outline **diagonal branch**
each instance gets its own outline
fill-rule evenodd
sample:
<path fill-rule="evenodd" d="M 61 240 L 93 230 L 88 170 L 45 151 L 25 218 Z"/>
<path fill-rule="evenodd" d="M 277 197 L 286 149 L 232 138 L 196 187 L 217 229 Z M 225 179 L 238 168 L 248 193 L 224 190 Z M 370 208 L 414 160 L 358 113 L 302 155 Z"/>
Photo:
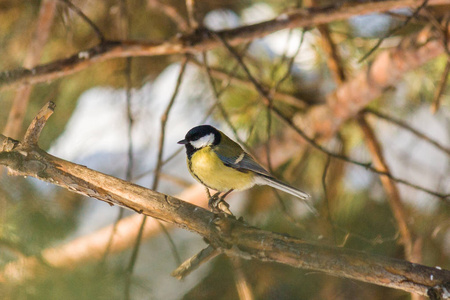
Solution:
<path fill-rule="evenodd" d="M 63 2 L 79 16 L 83 19 L 83 21 L 87 23 L 89 27 L 93 28 L 92 29 L 95 33 L 100 42 L 101 43 L 105 41 L 105 37 L 101 30 L 98 27 L 91 19 L 84 14 L 82 10 L 75 5 L 69 0 L 59 0 Z"/>
<path fill-rule="evenodd" d="M 282 263 L 296 267 L 320 271 L 333 275 L 399 289 L 424 295 L 431 293 L 439 293 L 442 297 L 450 281 L 450 271 L 410 263 L 402 260 L 372 255 L 353 250 L 307 243 L 297 238 L 255 228 L 235 219 L 216 215 L 204 209 L 168 195 L 163 194 L 55 157 L 36 147 L 28 146 L 0 135 L 0 164 L 6 165 L 15 175 L 30 176 L 62 187 L 74 192 L 113 204 L 119 205 L 197 233 L 205 238 L 211 246 L 222 251 L 227 255 Z M 29 131 L 34 130 L 31 125 Z"/>
<path fill-rule="evenodd" d="M 41 5 L 33 39 L 32 39 L 23 64 L 23 68 L 30 68 L 37 64 L 41 58 L 42 52 L 50 34 L 50 30 L 53 23 L 56 7 L 57 0 L 47 0 L 41 1 Z M 7 122 L 4 129 L 4 134 L 14 138 L 18 138 L 23 126 L 23 122 L 30 97 L 32 89 L 32 86 L 23 86 L 17 89 L 8 118 Z"/>
<path fill-rule="evenodd" d="M 431 138 L 425 134 L 414 128 L 403 121 L 387 114 L 370 108 L 367 108 L 363 110 L 365 113 L 369 113 L 380 118 L 392 123 L 410 132 L 416 136 L 417 137 L 433 145 L 437 148 L 444 152 L 448 155 L 450 155 L 450 147 L 448 147 Z"/>
<path fill-rule="evenodd" d="M 93 64 L 118 57 L 141 56 L 154 56 L 180 54 L 189 52 L 197 53 L 219 47 L 222 44 L 204 30 L 198 30 L 190 34 L 183 35 L 179 38 L 161 42 L 135 41 L 105 41 L 96 46 L 82 51 L 64 59 L 57 60 L 47 64 L 37 66 L 31 69 L 19 69 L 0 72 L 0 87 L 11 86 L 24 83 L 33 84 L 53 80 L 82 70 Z M 286 28 L 309 27 L 347 19 L 356 15 L 383 12 L 404 7 L 410 7 L 414 8 L 421 5 L 423 1 L 409 0 L 373 2 L 309 10 L 305 9 L 294 10 L 267 21 L 226 30 L 218 31 L 216 34 L 227 40 L 231 45 L 235 45 L 248 42 Z M 428 6 L 448 4 L 448 0 L 429 0 Z"/>
<path fill-rule="evenodd" d="M 388 196 L 387 198 L 391 207 L 394 216 L 401 235 L 401 241 L 404 247 L 405 257 L 409 260 L 414 261 L 412 253 L 413 242 L 413 238 L 407 222 L 408 218 L 408 215 L 400 196 L 400 193 L 394 181 L 386 176 L 380 175 L 380 179 L 385 190 Z M 374 166 L 378 169 L 390 174 L 391 173 L 390 169 L 385 160 L 381 146 L 374 132 L 363 115 L 358 115 L 357 120 L 364 134 L 365 140 L 370 153 L 374 160 Z"/>

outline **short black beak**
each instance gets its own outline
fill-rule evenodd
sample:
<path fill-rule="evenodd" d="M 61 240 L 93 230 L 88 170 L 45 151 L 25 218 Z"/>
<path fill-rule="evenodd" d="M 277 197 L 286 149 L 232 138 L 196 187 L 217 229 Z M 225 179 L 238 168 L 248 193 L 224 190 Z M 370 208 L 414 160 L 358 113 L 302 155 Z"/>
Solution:
<path fill-rule="evenodd" d="M 183 144 L 184 145 L 188 143 L 189 142 L 184 139 L 179 141 L 178 140 L 177 144 Z"/>

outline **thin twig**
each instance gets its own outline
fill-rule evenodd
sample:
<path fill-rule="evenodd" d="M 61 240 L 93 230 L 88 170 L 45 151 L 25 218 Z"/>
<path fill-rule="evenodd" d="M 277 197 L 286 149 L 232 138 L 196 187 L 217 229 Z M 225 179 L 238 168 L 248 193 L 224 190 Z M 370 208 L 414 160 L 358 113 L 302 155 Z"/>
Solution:
<path fill-rule="evenodd" d="M 155 190 L 159 183 L 159 172 L 161 171 L 163 159 L 163 152 L 165 137 L 165 133 L 166 126 L 170 112 L 177 96 L 180 88 L 184 73 L 186 69 L 188 58 L 184 57 L 183 61 L 182 61 L 178 77 L 176 83 L 176 85 L 171 98 L 161 118 L 161 124 L 159 140 L 158 148 L 157 163 L 156 163 L 154 179 L 152 185 L 152 189 Z"/>
<path fill-rule="evenodd" d="M 450 148 L 447 147 L 434 140 L 428 136 L 412 127 L 403 121 L 392 116 L 386 114 L 382 112 L 375 110 L 371 108 L 366 108 L 363 112 L 369 113 L 378 117 L 394 124 L 406 130 L 407 130 L 419 138 L 433 145 L 437 148 L 443 151 L 449 155 L 450 155 Z"/>
<path fill-rule="evenodd" d="M 301 35 L 299 44 L 295 52 L 289 60 L 287 65 L 287 69 L 284 75 L 277 82 L 271 90 L 270 92 L 272 96 L 272 97 L 276 97 L 277 93 L 279 96 L 280 92 L 278 90 L 282 83 L 289 78 L 290 73 L 291 75 L 292 68 L 296 58 L 299 54 L 304 41 L 305 35 L 307 30 L 303 28 Z M 305 101 L 301 99 L 300 98 L 299 100 L 298 97 L 296 102 L 301 101 Z"/>
<path fill-rule="evenodd" d="M 328 194 L 326 176 L 327 178 L 328 170 L 331 162 L 331 158 L 328 154 L 327 156 L 326 163 L 325 162 L 324 169 L 322 175 L 322 186 L 324 194 L 325 212 L 325 218 L 331 228 L 331 232 L 333 240 L 335 245 L 337 245 L 337 241 L 336 239 L 337 237 L 335 231 L 335 225 L 333 220 L 332 217 Z"/>
<path fill-rule="evenodd" d="M 133 153 L 133 146 L 132 131 L 134 123 L 134 118 L 132 112 L 131 102 L 132 98 L 132 78 L 131 74 L 132 70 L 132 57 L 127 57 L 125 61 L 124 76 L 125 74 L 125 96 L 126 108 L 127 130 L 128 145 L 127 150 L 127 162 L 125 174 L 125 178 L 127 181 L 131 181 L 134 164 Z M 119 22 L 121 23 L 120 30 L 121 28 L 121 37 L 125 39 L 130 35 L 130 19 L 126 0 L 121 0 L 119 4 L 120 6 Z M 114 238 L 117 232 L 118 225 L 124 215 L 124 208 L 120 206 L 118 214 L 112 228 L 111 233 L 101 263 L 104 264 L 111 250 Z"/>
<path fill-rule="evenodd" d="M 153 8 L 154 8 L 158 9 L 162 11 L 178 26 L 179 30 L 183 32 L 187 32 L 189 28 L 188 24 L 181 14 L 178 11 L 175 7 L 163 1 L 155 0 L 148 0 L 149 5 Z"/>
<path fill-rule="evenodd" d="M 202 264 L 210 260 L 222 252 L 209 245 L 198 253 L 184 262 L 176 269 L 170 275 L 178 279 L 182 279 L 188 275 Z"/>
<path fill-rule="evenodd" d="M 82 10 L 80 9 L 69 0 L 59 0 L 63 2 L 78 15 L 89 25 L 96 35 L 100 42 L 101 43 L 103 43 L 106 39 L 104 35 L 94 22 L 88 17 L 84 14 Z"/>
<path fill-rule="evenodd" d="M 179 253 L 175 243 L 166 227 L 163 223 L 158 220 L 159 221 L 157 221 L 160 227 L 167 239 L 169 243 L 170 248 L 172 252 L 172 254 L 175 259 L 176 266 L 177 266 L 181 265 L 182 261 Z"/>
<path fill-rule="evenodd" d="M 220 95 L 223 89 L 230 85 L 230 83 L 236 83 L 242 86 L 247 87 L 253 87 L 253 84 L 248 80 L 234 75 L 237 71 L 237 67 L 231 68 L 230 73 L 225 70 L 217 67 L 213 67 L 209 66 L 210 73 L 212 77 L 226 82 L 222 90 L 218 91 Z M 299 98 L 286 91 L 279 91 L 278 88 L 275 91 L 271 90 L 272 97 L 285 103 L 293 106 L 299 109 L 304 109 L 308 103 L 305 99 Z M 203 67 L 202 63 L 194 58 L 189 61 L 196 65 Z M 269 89 L 269 85 L 265 84 L 265 88 Z"/>
<path fill-rule="evenodd" d="M 126 101 L 127 123 L 127 136 L 128 140 L 127 155 L 127 162 L 125 178 L 127 181 L 131 181 L 133 177 L 132 174 L 134 164 L 133 153 L 133 147 L 132 132 L 134 121 L 131 106 L 131 101 L 132 93 L 131 95 L 132 86 L 131 77 L 132 57 L 126 58 L 124 74 L 125 74 L 126 88 L 125 95 Z M 110 239 L 105 250 L 101 263 L 105 262 L 108 255 L 115 235 L 117 230 L 117 226 L 119 222 L 123 217 L 124 213 L 124 208 L 120 206 L 118 214 L 112 228 Z"/>
<path fill-rule="evenodd" d="M 203 65 L 204 69 L 207 76 L 208 77 L 211 88 L 215 97 L 215 107 L 217 107 L 223 118 L 227 124 L 233 132 L 236 139 L 236 140 L 248 150 L 249 148 L 248 144 L 240 138 L 235 127 L 232 123 L 228 114 L 220 101 L 220 97 L 223 92 L 224 92 L 226 87 L 229 85 L 230 81 L 228 83 L 221 91 L 218 91 L 213 79 L 210 68 L 207 61 L 207 56 L 205 52 L 202 53 Z"/>
<path fill-rule="evenodd" d="M 160 175 L 163 159 L 162 161 L 164 147 L 165 135 L 165 130 L 167 121 L 172 107 L 177 96 L 186 67 L 188 59 L 186 56 L 181 64 L 181 68 L 177 79 L 175 88 L 171 98 L 164 112 L 161 117 L 161 128 L 160 133 L 158 150 L 157 159 L 152 186 L 152 190 L 157 190 L 159 183 Z M 141 242 L 143 230 L 147 219 L 144 215 L 136 240 L 136 243 L 133 249 L 133 253 L 131 258 L 129 264 L 127 271 L 128 280 L 126 282 L 125 294 L 128 300 L 130 296 L 131 284 L 131 277 L 136 261 L 138 255 L 139 249 Z M 168 240 L 171 240 L 170 236 Z"/>
<path fill-rule="evenodd" d="M 398 32 L 408 24 L 411 20 L 417 16 L 421 9 L 425 7 L 428 3 L 428 0 L 424 0 L 420 6 L 416 8 L 414 12 L 399 26 L 395 27 L 394 29 L 390 30 L 381 38 L 378 41 L 358 62 L 359 63 L 360 63 L 367 59 L 371 54 L 375 52 L 376 49 L 378 49 L 382 42 L 387 38 L 397 33 Z"/>
<path fill-rule="evenodd" d="M 433 102 L 431 108 L 431 112 L 434 114 L 439 110 L 442 97 L 443 94 L 447 86 L 447 82 L 450 71 L 450 58 L 448 58 L 446 64 L 445 68 L 441 76 L 441 79 L 433 97 Z"/>
<path fill-rule="evenodd" d="M 142 236 L 145 226 L 147 220 L 147 216 L 143 214 L 142 219 L 137 236 L 133 247 L 132 254 L 130 258 L 128 266 L 126 270 L 125 277 L 124 298 L 127 300 L 131 299 L 131 287 L 132 277 L 139 251 L 142 240 Z"/>
<path fill-rule="evenodd" d="M 330 70 L 337 85 L 341 85 L 346 80 L 346 76 L 344 68 L 342 64 L 342 60 L 338 48 L 334 42 L 331 36 L 330 31 L 327 24 L 323 24 L 318 26 L 319 31 L 321 35 L 322 39 L 323 48 L 327 54 L 327 63 Z"/>
<path fill-rule="evenodd" d="M 191 30 L 195 31 L 199 26 L 199 23 L 197 19 L 196 8 L 196 0 L 185 0 L 188 17 L 189 25 L 191 29 Z"/>
<path fill-rule="evenodd" d="M 41 109 L 37 115 L 33 120 L 27 130 L 24 137 L 24 143 L 26 146 L 33 147 L 37 146 L 40 135 L 46 123 L 49 118 L 53 113 L 55 108 L 55 103 L 50 101 Z"/>
<path fill-rule="evenodd" d="M 247 279 L 247 277 L 244 271 L 242 260 L 241 258 L 230 258 L 231 262 L 233 266 L 236 287 L 239 297 L 240 300 L 253 300 L 254 296 L 249 283 Z"/>

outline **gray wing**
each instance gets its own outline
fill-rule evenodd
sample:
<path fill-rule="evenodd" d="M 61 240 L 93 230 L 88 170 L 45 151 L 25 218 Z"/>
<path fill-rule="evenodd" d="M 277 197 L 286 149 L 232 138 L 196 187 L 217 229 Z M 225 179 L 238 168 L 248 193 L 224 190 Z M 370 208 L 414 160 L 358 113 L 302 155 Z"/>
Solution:
<path fill-rule="evenodd" d="M 242 152 L 239 156 L 227 157 L 221 155 L 216 152 L 218 156 L 226 166 L 231 167 L 242 172 L 251 171 L 258 173 L 262 175 L 271 176 L 267 170 L 265 169 L 259 164 L 248 154 L 244 152 Z"/>

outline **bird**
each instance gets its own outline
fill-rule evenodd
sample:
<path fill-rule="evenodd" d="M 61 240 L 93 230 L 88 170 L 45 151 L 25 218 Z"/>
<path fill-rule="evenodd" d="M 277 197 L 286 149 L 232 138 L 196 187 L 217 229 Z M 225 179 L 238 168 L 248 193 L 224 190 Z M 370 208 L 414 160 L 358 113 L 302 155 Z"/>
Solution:
<path fill-rule="evenodd" d="M 222 132 L 210 125 L 199 125 L 189 130 L 184 139 L 177 142 L 185 146 L 187 159 L 187 164 L 190 174 L 199 182 L 205 186 L 209 197 L 209 208 L 214 211 L 220 210 L 218 206 L 220 202 L 224 203 L 229 214 L 228 204 L 223 200 L 227 195 L 233 191 L 239 191 L 246 190 L 256 185 L 267 185 L 292 195 L 303 200 L 308 200 L 311 196 L 307 193 L 296 188 L 274 177 L 237 143 L 231 139 Z M 211 197 L 207 188 L 217 191 L 218 192 Z M 225 193 L 220 196 L 220 193 Z"/>

